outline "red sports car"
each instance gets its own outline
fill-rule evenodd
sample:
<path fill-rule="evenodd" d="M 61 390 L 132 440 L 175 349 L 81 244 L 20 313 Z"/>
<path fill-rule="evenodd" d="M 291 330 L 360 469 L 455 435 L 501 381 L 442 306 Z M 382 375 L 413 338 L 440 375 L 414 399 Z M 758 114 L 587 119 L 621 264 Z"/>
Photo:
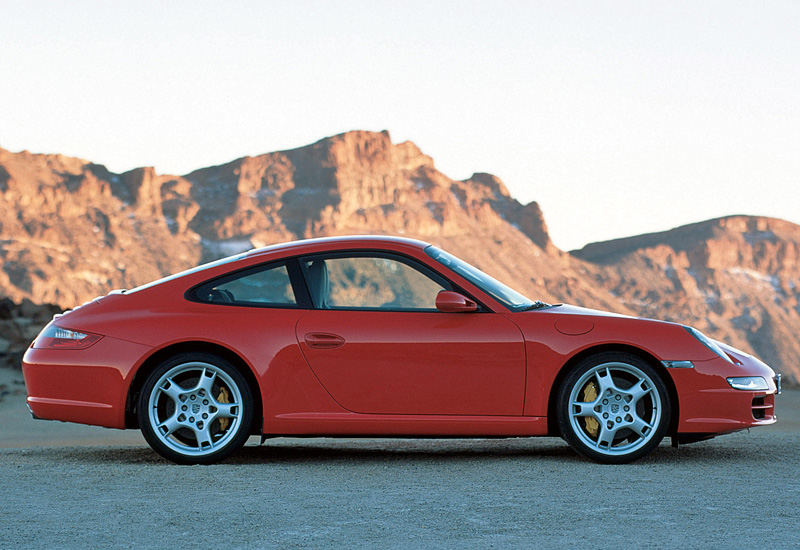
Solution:
<path fill-rule="evenodd" d="M 140 428 L 149 444 L 164 457 L 179 463 L 215 463 L 239 449 L 249 436 L 511 437 L 561 436 L 578 452 L 599 462 L 625 463 L 646 455 L 668 434 L 676 444 L 776 422 L 773 399 L 780 389 L 780 377 L 758 359 L 711 339 L 688 326 L 530 300 L 454 256 L 427 243 L 403 238 L 348 237 L 307 240 L 267 247 L 227 258 L 130 290 L 115 291 L 55 318 L 34 341 L 22 360 L 30 410 L 35 417 L 119 428 Z"/>

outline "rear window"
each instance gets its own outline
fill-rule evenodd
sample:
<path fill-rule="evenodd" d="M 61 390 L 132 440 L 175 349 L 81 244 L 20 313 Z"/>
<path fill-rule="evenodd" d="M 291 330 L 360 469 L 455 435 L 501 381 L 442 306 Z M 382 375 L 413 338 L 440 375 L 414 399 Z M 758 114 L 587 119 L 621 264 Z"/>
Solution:
<path fill-rule="evenodd" d="M 285 264 L 261 266 L 239 272 L 202 284 L 191 293 L 193 299 L 197 301 L 219 304 L 225 304 L 276 307 L 293 307 L 297 305 L 297 301 L 292 286 L 288 270 Z"/>

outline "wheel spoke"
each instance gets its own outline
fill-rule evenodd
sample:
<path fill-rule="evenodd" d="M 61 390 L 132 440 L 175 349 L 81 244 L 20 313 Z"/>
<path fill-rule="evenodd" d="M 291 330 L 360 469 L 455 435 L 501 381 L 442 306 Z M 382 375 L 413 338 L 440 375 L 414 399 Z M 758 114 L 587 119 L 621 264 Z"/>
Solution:
<path fill-rule="evenodd" d="M 163 384 L 159 388 L 160 391 L 175 402 L 177 407 L 181 403 L 180 396 L 186 391 L 171 379 L 172 378 L 167 378 Z"/>
<path fill-rule="evenodd" d="M 158 424 L 157 429 L 164 437 L 168 436 L 180 428 L 185 427 L 182 422 L 178 421 L 180 414 L 177 410 L 173 415 L 162 423 Z"/>
<path fill-rule="evenodd" d="M 571 412 L 572 416 L 579 417 L 591 417 L 600 419 L 594 408 L 596 402 L 573 402 L 571 405 Z"/>
<path fill-rule="evenodd" d="M 213 443 L 212 436 L 209 429 L 210 423 L 206 422 L 201 430 L 196 427 L 193 427 L 194 432 L 197 440 L 197 445 L 198 449 L 207 450 L 213 447 Z"/>
<path fill-rule="evenodd" d="M 203 369 L 200 379 L 197 386 L 198 389 L 202 389 L 206 391 L 207 395 L 211 396 L 214 382 L 217 376 L 216 372 L 209 373 L 208 369 Z"/>
<path fill-rule="evenodd" d="M 644 420 L 638 416 L 635 416 L 633 421 L 627 427 L 633 431 L 641 437 L 646 437 L 653 429 L 652 425 L 648 423 Z"/>
<path fill-rule="evenodd" d="M 648 386 L 644 378 L 640 378 L 632 387 L 626 390 L 626 393 L 631 396 L 634 404 L 635 404 L 643 397 L 651 392 L 652 388 Z"/>
<path fill-rule="evenodd" d="M 617 387 L 611 375 L 611 372 L 609 368 L 604 368 L 596 372 L 596 376 L 600 390 L 598 395 L 602 396 L 609 390 L 617 390 Z"/>
<path fill-rule="evenodd" d="M 601 421 L 601 429 L 596 444 L 597 447 L 600 448 L 610 449 L 613 443 L 614 438 L 617 430 L 614 428 L 610 429 L 605 426 Z"/>
<path fill-rule="evenodd" d="M 240 409 L 238 404 L 234 403 L 217 403 L 216 406 L 218 410 L 215 415 L 215 418 L 221 417 L 230 418 L 235 418 L 239 416 Z"/>

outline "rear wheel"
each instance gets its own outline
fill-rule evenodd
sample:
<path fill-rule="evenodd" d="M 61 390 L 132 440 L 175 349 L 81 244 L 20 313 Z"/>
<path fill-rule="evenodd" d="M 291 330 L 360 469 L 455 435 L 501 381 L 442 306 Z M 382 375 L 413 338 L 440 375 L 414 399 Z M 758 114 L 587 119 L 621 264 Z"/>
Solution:
<path fill-rule="evenodd" d="M 648 453 L 660 443 L 667 431 L 670 421 L 670 403 L 666 387 L 659 375 L 647 362 L 632 354 L 611 352 L 594 355 L 581 361 L 566 378 L 559 391 L 557 416 L 560 430 L 565 440 L 580 454 L 602 463 L 626 463 L 640 458 Z"/>
<path fill-rule="evenodd" d="M 143 435 L 152 448 L 167 459 L 184 464 L 209 464 L 221 460 L 240 448 L 248 438 L 253 416 L 253 398 L 248 384 L 236 368 L 222 358 L 202 353 L 188 353 L 178 355 L 162 363 L 147 379 L 140 395 L 137 409 L 138 419 Z"/>

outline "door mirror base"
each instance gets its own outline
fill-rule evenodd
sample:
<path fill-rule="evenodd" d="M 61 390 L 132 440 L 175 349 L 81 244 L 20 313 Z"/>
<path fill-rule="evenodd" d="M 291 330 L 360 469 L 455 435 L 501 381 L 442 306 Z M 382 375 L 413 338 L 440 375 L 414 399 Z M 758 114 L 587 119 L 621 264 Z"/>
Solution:
<path fill-rule="evenodd" d="M 452 313 L 467 312 L 475 312 L 478 308 L 476 302 L 468 298 L 457 292 L 443 290 L 438 293 L 435 303 L 437 309 L 442 312 Z"/>

